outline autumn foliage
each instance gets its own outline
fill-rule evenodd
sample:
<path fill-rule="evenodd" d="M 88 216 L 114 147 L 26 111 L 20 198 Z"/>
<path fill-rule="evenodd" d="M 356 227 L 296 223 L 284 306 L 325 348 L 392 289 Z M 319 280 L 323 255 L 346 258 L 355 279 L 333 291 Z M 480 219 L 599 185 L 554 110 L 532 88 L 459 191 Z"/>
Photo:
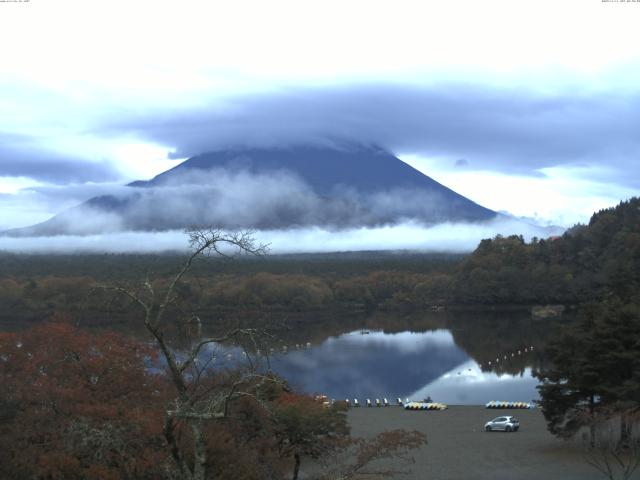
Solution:
<path fill-rule="evenodd" d="M 165 389 L 159 377 L 145 367 L 155 354 L 150 348 L 116 333 L 107 332 L 92 334 L 65 323 L 46 323 L 23 333 L 0 333 L 0 478 L 47 478 L 82 479 L 158 478 L 167 458 L 161 433 Z"/>

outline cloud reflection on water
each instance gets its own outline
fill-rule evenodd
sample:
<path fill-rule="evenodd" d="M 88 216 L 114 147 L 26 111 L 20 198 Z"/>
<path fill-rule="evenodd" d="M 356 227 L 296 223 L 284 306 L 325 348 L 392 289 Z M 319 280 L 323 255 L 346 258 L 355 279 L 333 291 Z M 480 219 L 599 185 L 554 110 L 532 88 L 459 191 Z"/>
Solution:
<path fill-rule="evenodd" d="M 493 372 L 481 371 L 477 362 L 470 360 L 445 373 L 438 378 L 413 392 L 410 397 L 414 399 L 421 399 L 431 396 L 434 401 L 450 404 L 484 404 L 492 400 L 503 401 L 522 401 L 527 402 L 540 398 L 536 389 L 538 382 L 533 376 L 531 368 L 525 368 L 523 375 L 497 374 Z"/>
<path fill-rule="evenodd" d="M 365 335 L 358 331 L 330 338 L 321 344 L 306 350 L 276 356 L 272 362 L 275 371 L 284 376 L 292 385 L 305 391 L 322 393 L 334 398 L 368 398 L 405 396 L 427 382 L 435 380 L 445 372 L 464 362 L 468 357 L 454 342 L 451 333 L 445 329 L 419 333 L 405 332 L 390 334 L 375 331 Z"/>
<path fill-rule="evenodd" d="M 385 333 L 381 331 L 355 331 L 326 339 L 321 344 L 299 349 L 290 345 L 284 354 L 280 345 L 269 358 L 271 368 L 288 381 L 293 388 L 310 393 L 320 393 L 336 399 L 358 398 L 362 404 L 368 398 L 387 398 L 393 403 L 396 397 L 420 400 L 429 396 L 435 401 L 451 404 L 483 404 L 491 400 L 529 401 L 538 397 L 536 389 L 537 381 L 531 375 L 531 368 L 526 367 L 521 375 L 498 374 L 481 370 L 477 362 L 458 346 L 449 330 L 440 329 L 423 332 L 413 332 Z M 218 366 L 232 368 L 241 360 L 241 351 L 236 347 L 217 346 L 206 353 L 209 357 L 216 352 Z"/>

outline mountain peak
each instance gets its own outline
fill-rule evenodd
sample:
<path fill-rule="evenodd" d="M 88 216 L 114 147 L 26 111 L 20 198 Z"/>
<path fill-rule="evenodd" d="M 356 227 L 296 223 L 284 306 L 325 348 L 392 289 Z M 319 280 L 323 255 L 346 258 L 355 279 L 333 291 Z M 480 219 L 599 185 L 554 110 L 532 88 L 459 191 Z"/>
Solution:
<path fill-rule="evenodd" d="M 12 231 L 14 235 L 46 235 L 89 231 L 97 233 L 116 230 L 161 230 L 182 228 L 195 225 L 214 225 L 226 228 L 285 228 L 316 225 L 336 228 L 392 224 L 408 221 L 430 224 L 445 222 L 471 222 L 492 219 L 496 213 L 465 198 L 403 162 L 386 150 L 376 145 L 343 144 L 336 146 L 303 146 L 283 148 L 257 148 L 225 150 L 197 155 L 147 181 L 132 182 L 126 195 L 96 197 L 39 225 Z M 93 220 L 90 228 L 77 228 L 87 217 Z"/>

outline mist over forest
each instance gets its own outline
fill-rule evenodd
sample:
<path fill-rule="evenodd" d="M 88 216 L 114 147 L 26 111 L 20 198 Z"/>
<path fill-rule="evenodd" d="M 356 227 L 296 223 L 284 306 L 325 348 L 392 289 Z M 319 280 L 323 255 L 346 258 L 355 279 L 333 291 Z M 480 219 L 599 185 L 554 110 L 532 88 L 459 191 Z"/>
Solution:
<path fill-rule="evenodd" d="M 538 227 L 515 219 L 500 219 L 480 224 L 440 224 L 430 227 L 411 222 L 390 226 L 331 229 L 320 227 L 295 228 L 278 230 L 255 230 L 254 235 L 268 245 L 270 253 L 298 253 L 384 250 L 394 251 L 401 250 L 435 252 L 470 253 L 483 238 L 491 238 L 498 234 L 507 235 L 518 232 L 528 239 L 535 237 L 542 238 L 563 232 L 561 228 Z M 96 235 L 66 235 L 27 237 L 0 237 L 0 249 L 8 252 L 37 253 L 109 252 L 114 253 L 136 252 L 140 253 L 177 252 L 186 252 L 188 248 L 187 237 L 182 229 L 160 232 L 123 231 Z"/>

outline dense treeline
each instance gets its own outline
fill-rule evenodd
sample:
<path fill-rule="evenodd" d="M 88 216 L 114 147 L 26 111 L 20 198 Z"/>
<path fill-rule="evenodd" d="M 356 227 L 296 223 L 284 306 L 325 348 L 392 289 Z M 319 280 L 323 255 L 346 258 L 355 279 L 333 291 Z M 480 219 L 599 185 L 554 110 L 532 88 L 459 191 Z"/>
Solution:
<path fill-rule="evenodd" d="M 185 299 L 189 301 L 189 308 L 209 316 L 223 313 L 261 310 L 298 312 L 329 309 L 370 310 L 380 307 L 391 308 L 422 285 L 430 281 L 430 275 L 380 271 L 352 278 L 314 276 L 302 274 L 275 274 L 263 272 L 248 275 L 226 274 L 215 274 L 197 277 L 182 282 L 177 286 Z M 11 277 L 0 278 L 0 304 L 2 308 L 0 315 L 3 322 L 19 322 L 46 318 L 56 311 L 63 311 L 83 318 L 91 323 L 100 323 L 104 320 L 116 321 L 126 314 L 124 306 L 105 299 L 93 291 L 94 287 L 102 283 L 91 277 L 68 277 L 51 275 L 40 277 L 19 278 Z"/>
<path fill-rule="evenodd" d="M 207 258 L 193 268 L 193 275 L 178 286 L 183 297 L 188 299 L 190 308 L 210 315 L 219 312 L 258 310 L 287 311 L 332 310 L 372 310 L 379 307 L 392 308 L 408 298 L 414 301 L 415 291 L 419 295 L 424 286 L 433 284 L 461 260 L 462 256 L 405 254 L 367 253 L 299 256 L 280 256 L 257 259 L 240 258 L 236 263 Z M 172 274 L 181 257 L 170 255 L 122 255 L 53 256 L 1 255 L 0 298 L 2 322 L 19 322 L 44 318 L 56 311 L 64 311 L 99 324 L 103 318 L 111 323 L 122 314 L 118 306 L 92 294 L 93 287 L 102 283 L 131 284 L 146 276 L 160 280 Z M 420 306 L 432 299 L 426 297 L 420 300 Z M 113 270 L 108 267 L 110 259 L 113 263 Z"/>
<path fill-rule="evenodd" d="M 482 241 L 474 253 L 459 265 L 452 279 L 452 299 L 458 303 L 579 303 L 596 298 L 603 298 L 611 294 L 630 299 L 638 294 L 640 283 L 640 199 L 634 198 L 621 203 L 617 207 L 600 211 L 593 215 L 588 225 L 579 225 L 567 231 L 563 236 L 525 242 L 521 236 L 500 237 Z"/>
<path fill-rule="evenodd" d="M 289 274 L 293 273 L 325 277 L 334 275 L 346 277 L 359 276 L 378 271 L 400 271 L 416 273 L 423 273 L 429 271 L 447 271 L 467 255 L 461 254 L 397 252 L 376 251 L 291 254 L 282 255 L 272 254 L 262 257 L 245 256 L 237 257 L 232 260 L 215 257 L 206 258 L 193 267 L 193 274 L 197 276 L 207 275 L 214 271 L 220 274 L 232 274 L 247 275 L 256 273 Z M 5 276 L 23 278 L 48 276 L 53 272 L 57 275 L 67 277 L 90 277 L 100 281 L 138 279 L 146 273 L 157 275 L 171 274 L 177 264 L 181 263 L 184 257 L 184 252 L 169 252 L 158 254 L 86 254 L 82 253 L 70 254 L 19 254 L 0 251 L 0 275 Z"/>

